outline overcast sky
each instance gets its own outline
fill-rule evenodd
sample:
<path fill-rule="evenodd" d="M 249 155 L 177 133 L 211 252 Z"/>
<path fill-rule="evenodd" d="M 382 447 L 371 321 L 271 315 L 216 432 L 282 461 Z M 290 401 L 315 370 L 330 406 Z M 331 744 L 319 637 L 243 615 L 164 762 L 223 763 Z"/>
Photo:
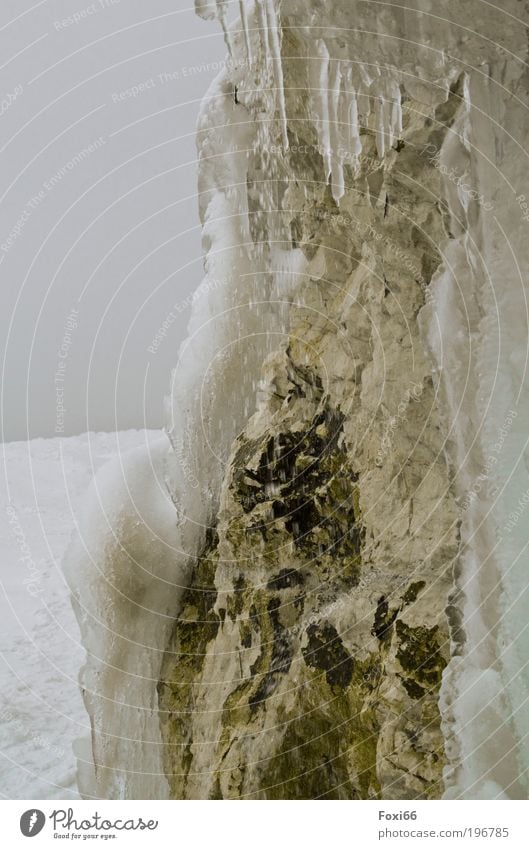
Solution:
<path fill-rule="evenodd" d="M 2 359 L 2 441 L 136 427 L 160 427 L 163 422 L 163 398 L 189 316 L 189 308 L 182 304 L 201 281 L 202 261 L 196 194 L 196 161 L 194 133 L 200 101 L 217 72 L 214 68 L 196 71 L 199 65 L 215 65 L 226 56 L 219 25 L 196 18 L 190 0 L 176 11 L 174 0 L 96 0 L 91 4 L 81 0 L 2 0 L 0 7 L 0 298 L 0 336 Z M 147 350 L 170 311 L 178 316 L 155 354 Z"/>

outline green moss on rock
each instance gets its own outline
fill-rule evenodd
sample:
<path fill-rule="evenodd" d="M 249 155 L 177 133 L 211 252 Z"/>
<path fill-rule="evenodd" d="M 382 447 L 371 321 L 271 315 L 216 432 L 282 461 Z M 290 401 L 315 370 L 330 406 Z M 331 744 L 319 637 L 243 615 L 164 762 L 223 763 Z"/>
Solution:
<path fill-rule="evenodd" d="M 426 689 L 439 688 L 446 661 L 441 652 L 441 637 L 439 627 L 435 626 L 431 628 L 424 626 L 411 627 L 399 619 L 396 624 L 396 632 L 399 645 L 396 656 L 402 668 L 413 680 Z"/>
<path fill-rule="evenodd" d="M 324 671 L 329 685 L 345 688 L 350 684 L 353 675 L 354 663 L 352 657 L 345 649 L 342 641 L 335 628 L 327 623 L 320 625 L 313 624 L 307 629 L 308 643 L 302 652 L 305 663 L 313 668 Z"/>

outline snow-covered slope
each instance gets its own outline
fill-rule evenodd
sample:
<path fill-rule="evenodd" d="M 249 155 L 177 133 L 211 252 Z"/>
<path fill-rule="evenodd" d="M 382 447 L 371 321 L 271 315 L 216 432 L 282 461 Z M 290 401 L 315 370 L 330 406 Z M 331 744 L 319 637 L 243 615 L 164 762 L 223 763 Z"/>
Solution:
<path fill-rule="evenodd" d="M 97 473 L 85 497 L 76 530 L 64 559 L 64 571 L 71 590 L 87 656 L 80 677 L 85 704 L 91 720 L 91 733 L 76 746 L 79 757 L 79 788 L 83 796 L 101 795 L 105 798 L 166 798 L 167 783 L 160 759 L 161 746 L 157 698 L 157 687 L 163 654 L 179 607 L 179 600 L 188 580 L 188 559 L 182 551 L 180 527 L 176 510 L 167 488 L 167 457 L 170 445 L 167 435 L 163 435 L 121 454 Z"/>
<path fill-rule="evenodd" d="M 75 772 L 77 763 L 71 746 L 75 738 L 89 734 L 90 723 L 82 702 L 78 681 L 79 669 L 85 657 L 71 603 L 70 594 L 61 569 L 61 561 L 73 530 L 84 509 L 82 505 L 94 473 L 111 460 L 131 449 L 149 445 L 161 435 L 157 432 L 129 431 L 115 434 L 93 433 L 71 438 L 44 439 L 0 445 L 2 469 L 0 477 L 0 651 L 0 795 L 5 798 L 78 798 Z"/>

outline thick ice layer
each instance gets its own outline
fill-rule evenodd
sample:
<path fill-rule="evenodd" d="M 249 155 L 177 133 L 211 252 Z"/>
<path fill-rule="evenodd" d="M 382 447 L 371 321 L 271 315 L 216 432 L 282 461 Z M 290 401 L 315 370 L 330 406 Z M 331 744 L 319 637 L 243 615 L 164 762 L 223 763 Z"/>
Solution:
<path fill-rule="evenodd" d="M 329 71 L 329 53 L 324 39 L 317 39 L 314 48 L 314 57 L 310 64 L 311 80 L 310 78 L 313 109 L 313 118 L 324 163 L 326 181 L 330 177 L 332 170 L 330 124 L 330 115 L 329 94 L 330 88 Z"/>
<path fill-rule="evenodd" d="M 105 798 L 166 798 L 167 784 L 161 764 L 161 747 L 156 690 L 164 644 L 168 638 L 188 576 L 188 560 L 182 556 L 180 535 L 175 509 L 167 490 L 165 478 L 169 441 L 163 434 L 157 441 L 125 453 L 102 468 L 95 478 L 86 499 L 74 538 L 65 557 L 64 570 L 71 588 L 87 658 L 80 677 L 84 700 L 91 720 L 93 744 L 77 745 L 79 790 L 84 797 L 101 796 Z M 95 766 L 95 776 L 89 758 L 90 748 Z"/>
<path fill-rule="evenodd" d="M 281 134 L 284 150 L 288 149 L 287 121 L 283 74 L 282 66 L 280 36 L 279 29 L 279 21 L 274 0 L 265 0 L 267 24 L 269 35 L 269 41 L 271 52 L 271 57 L 273 65 L 277 100 L 277 106 L 280 118 Z"/>
<path fill-rule="evenodd" d="M 248 23 L 248 19 L 246 7 L 246 0 L 239 0 L 239 5 L 241 24 L 243 30 L 246 50 L 246 57 L 249 64 L 251 64 L 253 60 L 253 55 Z"/>
<path fill-rule="evenodd" d="M 60 565 L 91 478 L 98 469 L 121 451 L 127 451 L 160 435 L 153 432 L 128 431 L 117 434 L 91 433 L 76 437 L 44 439 L 4 444 L 1 449 L 3 475 L 0 484 L 0 537 L 2 541 L 0 615 L 0 642 L 2 649 L 0 672 L 0 792 L 4 798 L 33 799 L 76 799 L 79 795 L 76 780 L 76 763 L 71 742 L 80 735 L 90 735 L 90 725 L 78 685 L 78 672 L 84 656 L 67 586 Z"/>
<path fill-rule="evenodd" d="M 525 509 L 523 499 L 529 485 L 525 426 L 529 415 L 526 361 L 528 330 L 526 294 L 519 269 L 528 263 L 527 241 L 517 207 L 509 190 L 509 181 L 519 180 L 517 142 L 503 131 L 505 111 L 498 68 L 491 68 L 487 77 L 475 72 L 466 80 L 459 120 L 438 158 L 445 180 L 445 194 L 451 214 L 452 239 L 444 248 L 445 263 L 433 285 L 426 335 L 436 363 L 449 433 L 448 454 L 462 511 L 462 555 L 457 569 L 454 601 L 454 657 L 447 670 L 442 694 L 450 765 L 446 775 L 447 796 L 459 798 L 527 798 L 529 763 L 527 741 L 529 722 L 527 594 L 527 523 L 521 518 Z M 508 111 L 511 126 L 516 125 L 519 105 L 512 101 Z M 510 159 L 504 153 L 504 148 L 511 148 Z"/>

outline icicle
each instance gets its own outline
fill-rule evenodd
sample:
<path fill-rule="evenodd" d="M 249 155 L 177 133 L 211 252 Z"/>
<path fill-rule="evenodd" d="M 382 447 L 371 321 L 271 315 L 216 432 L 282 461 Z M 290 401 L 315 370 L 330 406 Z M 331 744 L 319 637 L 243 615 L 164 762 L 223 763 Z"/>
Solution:
<path fill-rule="evenodd" d="M 343 150 L 344 158 L 349 145 L 350 133 L 350 112 L 351 90 L 351 82 L 350 69 L 347 69 L 343 62 L 340 62 L 341 85 L 338 102 L 338 114 L 339 118 L 338 125 L 338 133 L 340 141 L 340 146 Z"/>
<path fill-rule="evenodd" d="M 334 60 L 330 65 L 330 77 L 329 81 L 330 95 L 329 101 L 330 119 L 330 127 L 331 149 L 332 157 L 331 161 L 332 165 L 331 189 L 334 200 L 337 204 L 345 192 L 344 184 L 343 157 L 339 153 L 340 145 L 339 120 L 339 102 L 341 90 L 341 85 L 342 75 L 339 61 Z"/>
<path fill-rule="evenodd" d="M 353 139 L 357 138 L 359 134 L 358 125 L 358 106 L 356 92 L 353 88 L 351 95 L 350 112 L 350 132 Z"/>
<path fill-rule="evenodd" d="M 224 35 L 224 38 L 230 57 L 233 56 L 231 41 L 226 17 L 227 11 L 228 0 L 216 0 L 217 17 L 222 27 Z"/>
<path fill-rule="evenodd" d="M 395 140 L 395 129 L 393 119 L 393 113 L 394 103 L 392 99 L 385 99 L 384 116 L 384 123 L 386 128 L 387 142 L 387 148 L 391 149 Z"/>
<path fill-rule="evenodd" d="M 195 0 L 195 13 L 200 17 L 206 20 L 214 20 L 218 17 L 216 9 L 216 4 L 215 0 Z"/>
<path fill-rule="evenodd" d="M 329 179 L 332 170 L 331 155 L 329 106 L 329 52 L 323 39 L 318 39 L 316 46 L 316 56 L 311 62 L 311 87 L 313 94 L 314 119 L 321 153 L 324 160 L 325 182 Z"/>
<path fill-rule="evenodd" d="M 260 33 L 263 52 L 263 58 L 265 66 L 268 70 L 268 66 L 270 58 L 270 47 L 268 35 L 268 27 L 265 7 L 264 4 L 265 0 L 256 0 L 256 5 L 259 31 Z"/>
<path fill-rule="evenodd" d="M 394 82 L 391 87 L 389 98 L 389 139 L 388 146 L 392 147 L 395 141 L 401 137 L 402 131 L 402 117 L 401 104 L 400 87 Z"/>
<path fill-rule="evenodd" d="M 395 131 L 397 139 L 401 139 L 403 130 L 402 121 L 402 103 L 400 87 L 399 85 L 395 85 L 395 96 L 394 103 L 395 111 L 394 115 L 395 121 Z"/>
<path fill-rule="evenodd" d="M 385 137 L 386 133 L 385 122 L 385 107 L 384 98 L 381 96 L 377 98 L 376 105 L 376 144 L 378 156 L 383 159 L 385 153 Z"/>
<path fill-rule="evenodd" d="M 275 7 L 274 0 L 265 0 L 268 28 L 271 44 L 271 51 L 273 63 L 275 81 L 277 102 L 281 125 L 281 131 L 284 150 L 288 149 L 287 121 L 283 74 L 281 56 L 281 50 L 279 30 L 279 23 Z"/>
<path fill-rule="evenodd" d="M 349 118 L 350 122 L 351 152 L 356 157 L 362 152 L 362 146 L 359 133 L 358 106 L 356 91 L 353 88 L 350 104 L 350 111 Z"/>
<path fill-rule="evenodd" d="M 244 35 L 246 51 L 247 60 L 249 65 L 253 64 L 252 63 L 252 56 L 251 43 L 249 31 L 248 26 L 248 21 L 246 9 L 246 0 L 239 0 L 240 13 L 241 23 Z"/>
<path fill-rule="evenodd" d="M 370 75 L 365 65 L 364 66 L 361 62 L 358 67 L 361 78 L 364 85 L 366 89 L 369 89 L 375 77 Z"/>

